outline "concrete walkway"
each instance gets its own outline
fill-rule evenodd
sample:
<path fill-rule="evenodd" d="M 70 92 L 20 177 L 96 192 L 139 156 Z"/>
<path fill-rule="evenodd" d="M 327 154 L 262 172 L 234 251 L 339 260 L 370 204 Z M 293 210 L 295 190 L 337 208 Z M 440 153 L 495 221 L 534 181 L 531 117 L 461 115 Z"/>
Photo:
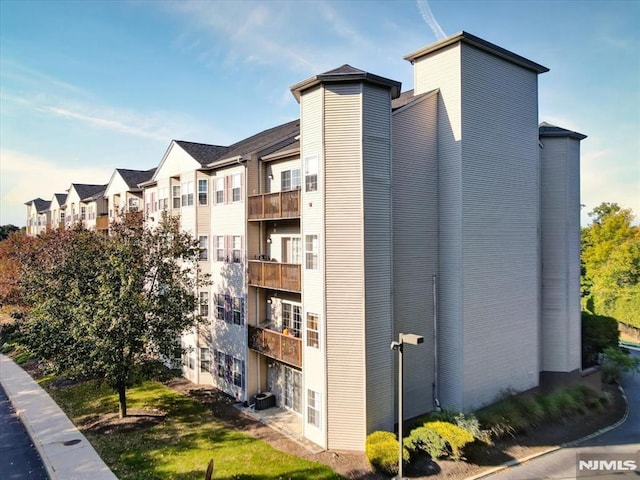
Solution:
<path fill-rule="evenodd" d="M 117 480 L 116 476 L 111 472 L 85 437 L 77 429 L 66 415 L 40 386 L 20 367 L 7 357 L 0 354 L 0 382 L 33 441 L 47 470 L 51 480 Z"/>

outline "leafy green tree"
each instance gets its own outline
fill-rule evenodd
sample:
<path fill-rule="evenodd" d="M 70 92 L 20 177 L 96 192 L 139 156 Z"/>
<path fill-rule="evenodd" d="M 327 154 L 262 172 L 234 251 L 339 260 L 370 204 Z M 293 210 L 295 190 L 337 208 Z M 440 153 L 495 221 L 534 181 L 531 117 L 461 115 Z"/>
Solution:
<path fill-rule="evenodd" d="M 112 224 L 109 237 L 80 229 L 50 232 L 42 236 L 43 255 L 33 255 L 25 264 L 25 283 L 33 308 L 28 326 L 30 348 L 37 354 L 51 361 L 60 370 L 83 376 L 100 377 L 118 393 L 121 417 L 127 416 L 126 389 L 141 381 L 146 366 L 174 352 L 177 340 L 181 334 L 199 324 L 200 319 L 196 312 L 196 289 L 207 281 L 199 272 L 197 242 L 187 233 L 181 232 L 177 219 L 165 215 L 155 229 L 143 227 L 139 220 L 128 216 L 123 223 Z"/>
<path fill-rule="evenodd" d="M 588 310 L 594 313 L 611 316 L 622 322 L 640 328 L 640 230 L 633 224 L 634 216 L 631 209 L 624 209 L 613 203 L 602 203 L 589 214 L 593 219 L 592 225 L 582 230 L 582 260 L 583 272 L 581 284 L 583 297 Z"/>
<path fill-rule="evenodd" d="M 9 225 L 4 225 L 0 226 L 0 241 L 7 239 L 11 233 L 18 231 L 20 231 L 20 228 L 12 224 L 7 224 Z"/>

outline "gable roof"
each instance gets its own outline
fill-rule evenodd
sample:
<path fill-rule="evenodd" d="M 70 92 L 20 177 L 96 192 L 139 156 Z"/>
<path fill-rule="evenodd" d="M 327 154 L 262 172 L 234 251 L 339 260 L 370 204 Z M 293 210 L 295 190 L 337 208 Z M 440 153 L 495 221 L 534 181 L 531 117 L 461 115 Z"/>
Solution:
<path fill-rule="evenodd" d="M 191 157 L 202 165 L 207 165 L 217 160 L 228 151 L 229 147 L 216 145 L 212 145 L 186 141 L 180 140 L 175 140 L 175 143 L 184 149 Z"/>
<path fill-rule="evenodd" d="M 150 180 L 155 172 L 155 168 L 148 170 L 140 170 L 120 169 L 116 169 L 116 170 L 131 190 L 139 189 L 139 184 Z"/>
<path fill-rule="evenodd" d="M 25 203 L 25 205 L 30 206 L 34 206 L 36 210 L 37 213 L 41 213 L 49 209 L 51 202 L 38 197 L 38 198 L 32 200 Z"/>
<path fill-rule="evenodd" d="M 77 193 L 81 201 L 91 200 L 105 192 L 107 185 L 81 184 L 77 184 L 73 183 L 72 187 Z"/>
<path fill-rule="evenodd" d="M 587 136 L 578 132 L 573 131 L 562 128 L 551 124 L 546 122 L 542 122 L 539 126 L 539 137 L 568 137 L 580 140 L 587 138 Z"/>
<path fill-rule="evenodd" d="M 300 134 L 300 121 L 297 119 L 281 125 L 268 129 L 238 142 L 228 147 L 228 151 L 215 162 L 210 163 L 209 166 L 214 166 L 216 162 L 221 162 L 227 160 L 252 154 L 260 153 L 272 147 L 280 148 L 284 144 L 290 140 L 291 142 L 295 141 L 295 137 Z"/>
<path fill-rule="evenodd" d="M 56 200 L 60 206 L 64 205 L 66 201 L 67 195 L 66 193 L 55 193 L 54 196 L 56 199 Z"/>
<path fill-rule="evenodd" d="M 401 87 L 401 82 L 382 77 L 356 68 L 345 63 L 344 65 L 321 74 L 313 76 L 290 87 L 290 90 L 299 103 L 302 91 L 306 90 L 322 83 L 345 82 L 366 82 L 389 88 L 393 99 L 399 96 Z"/>

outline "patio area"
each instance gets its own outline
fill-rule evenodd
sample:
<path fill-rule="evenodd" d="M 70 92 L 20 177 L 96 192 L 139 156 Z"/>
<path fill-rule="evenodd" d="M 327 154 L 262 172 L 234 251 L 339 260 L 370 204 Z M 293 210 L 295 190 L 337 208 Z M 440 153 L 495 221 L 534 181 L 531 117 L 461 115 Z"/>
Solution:
<path fill-rule="evenodd" d="M 254 406 L 245 407 L 241 404 L 236 404 L 236 407 L 245 414 L 276 430 L 302 446 L 312 453 L 318 453 L 324 451 L 324 449 L 303 437 L 302 426 L 302 417 L 294 412 L 278 407 L 273 407 L 262 410 L 255 410 Z"/>

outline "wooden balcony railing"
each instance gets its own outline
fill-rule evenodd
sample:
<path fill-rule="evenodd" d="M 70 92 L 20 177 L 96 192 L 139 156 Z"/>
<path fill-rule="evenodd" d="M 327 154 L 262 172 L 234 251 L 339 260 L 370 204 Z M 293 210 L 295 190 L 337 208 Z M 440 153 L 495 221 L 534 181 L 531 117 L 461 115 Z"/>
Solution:
<path fill-rule="evenodd" d="M 252 260 L 248 260 L 248 281 L 249 285 L 293 292 L 301 292 L 301 265 L 297 264 L 281 263 L 268 261 Z"/>
<path fill-rule="evenodd" d="M 108 230 L 109 226 L 109 217 L 105 215 L 106 216 L 98 216 L 96 219 L 96 230 Z"/>
<path fill-rule="evenodd" d="M 300 218 L 300 189 L 295 190 L 285 191 L 248 196 L 248 220 L 254 220 L 276 219 L 291 218 Z"/>
<path fill-rule="evenodd" d="M 302 339 L 296 337 L 282 334 L 273 330 L 251 326 L 250 325 L 248 331 L 249 339 L 248 337 L 249 348 L 264 355 L 275 359 L 299 368 L 302 368 Z"/>

